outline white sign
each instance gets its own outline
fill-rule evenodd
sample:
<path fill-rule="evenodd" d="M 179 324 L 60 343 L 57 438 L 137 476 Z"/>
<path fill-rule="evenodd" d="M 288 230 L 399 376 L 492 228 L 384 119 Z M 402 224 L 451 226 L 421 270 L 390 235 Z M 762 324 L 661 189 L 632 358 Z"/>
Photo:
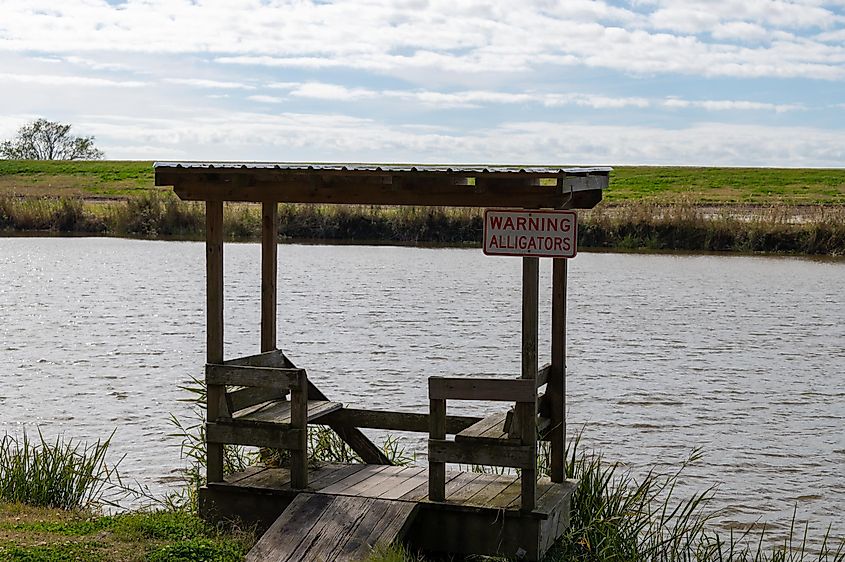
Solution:
<path fill-rule="evenodd" d="M 575 211 L 547 210 L 528 211 L 524 210 L 491 210 L 485 211 L 483 236 L 484 242 L 483 250 L 486 255 L 521 256 L 571 258 L 576 255 L 576 239 L 577 223 Z"/>

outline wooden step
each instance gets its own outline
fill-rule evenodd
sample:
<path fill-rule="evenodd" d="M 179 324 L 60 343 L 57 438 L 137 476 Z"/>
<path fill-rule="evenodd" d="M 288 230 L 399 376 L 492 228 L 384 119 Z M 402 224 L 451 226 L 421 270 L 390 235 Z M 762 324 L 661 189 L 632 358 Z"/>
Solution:
<path fill-rule="evenodd" d="M 401 540 L 409 527 L 418 506 L 415 502 L 348 496 L 337 496 L 307 493 L 299 493 L 246 556 L 246 562 L 261 562 L 269 560 L 280 562 L 354 562 L 365 560 L 376 546 L 386 546 L 395 541 Z"/>
<path fill-rule="evenodd" d="M 287 400 L 273 400 L 250 407 L 234 413 L 231 422 L 239 424 L 255 424 L 260 425 L 267 424 L 288 426 L 291 422 L 291 402 Z M 344 405 L 339 402 L 320 400 L 308 400 L 307 417 L 309 422 L 316 420 L 329 413 L 341 409 Z"/>
<path fill-rule="evenodd" d="M 455 441 L 473 440 L 477 442 L 519 444 L 519 438 L 510 438 L 505 428 L 507 413 L 503 411 L 490 415 L 486 417 L 455 435 Z"/>

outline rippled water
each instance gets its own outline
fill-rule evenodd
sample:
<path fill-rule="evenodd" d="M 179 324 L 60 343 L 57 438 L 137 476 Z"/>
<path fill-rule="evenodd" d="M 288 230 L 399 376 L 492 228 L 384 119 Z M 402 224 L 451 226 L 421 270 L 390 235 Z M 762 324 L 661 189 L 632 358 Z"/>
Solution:
<path fill-rule="evenodd" d="M 834 535 L 845 536 L 845 296 L 845 262 L 778 258 L 606 254 L 583 253 L 570 263 L 568 419 L 572 432 L 584 425 L 583 444 L 639 471 L 676 466 L 696 447 L 703 447 L 704 458 L 684 472 L 682 494 L 717 484 L 721 527 L 761 520 L 783 529 L 797 504 L 799 520 L 811 519 L 817 529 L 832 523 Z M 187 394 L 176 387 L 190 376 L 201 376 L 204 359 L 204 246 L 198 243 L 98 239 L 0 238 L 0 427 L 15 434 L 24 428 L 92 440 L 115 432 L 113 453 L 125 456 L 122 473 L 165 492 L 182 462 L 167 415 L 188 418 Z M 285 245 L 280 248 L 279 345 L 330 396 L 353 406 L 427 411 L 426 380 L 429 375 L 519 371 L 520 260 L 485 257 L 479 250 L 382 247 Z M 259 246 L 252 244 L 226 245 L 226 356 L 231 357 L 258 352 Z M 548 361 L 548 290 L 542 290 L 541 362 Z M 467 404 L 453 412 L 483 414 L 488 405 Z M 405 444 L 423 449 L 422 435 L 411 436 Z M 542 263 L 542 287 L 549 287 L 549 265 Z"/>

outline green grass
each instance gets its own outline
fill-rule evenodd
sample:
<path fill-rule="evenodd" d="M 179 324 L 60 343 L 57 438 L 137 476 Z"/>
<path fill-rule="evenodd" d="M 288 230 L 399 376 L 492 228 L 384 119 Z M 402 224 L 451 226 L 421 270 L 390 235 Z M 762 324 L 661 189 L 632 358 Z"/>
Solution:
<path fill-rule="evenodd" d="M 67 509 L 86 509 L 101 503 L 109 486 L 117 476 L 115 467 L 107 465 L 106 460 L 110 439 L 89 445 L 59 437 L 54 441 L 46 441 L 39 429 L 37 441 L 32 441 L 25 432 L 20 438 L 6 434 L 0 441 L 0 500 L 25 503 L 29 505 Z"/>
<path fill-rule="evenodd" d="M 240 562 L 255 540 L 254 533 L 231 527 L 220 529 L 207 524 L 196 516 L 185 512 L 159 511 L 141 511 L 109 516 L 98 516 L 88 512 L 69 512 L 14 504 L 0 504 L 0 559 L 14 561 L 75 561 L 154 562 L 207 561 Z"/>
<path fill-rule="evenodd" d="M 770 205 L 845 204 L 845 169 L 742 168 L 615 166 L 604 198 L 611 203 L 630 201 L 647 201 L 655 203 L 732 204 Z M 150 161 L 24 161 L 0 160 L 0 195 L 101 197 L 106 198 L 127 198 L 153 191 L 170 191 L 154 187 L 154 170 Z"/>

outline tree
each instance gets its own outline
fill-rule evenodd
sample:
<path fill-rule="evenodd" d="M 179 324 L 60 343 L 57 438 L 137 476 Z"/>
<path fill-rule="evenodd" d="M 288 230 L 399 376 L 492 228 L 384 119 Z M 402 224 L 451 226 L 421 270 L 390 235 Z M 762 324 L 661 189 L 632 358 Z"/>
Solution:
<path fill-rule="evenodd" d="M 0 157 L 7 159 L 36 160 L 91 160 L 103 158 L 104 152 L 94 147 L 94 137 L 77 137 L 70 134 L 71 125 L 54 122 L 40 118 L 21 127 L 13 139 L 4 141 L 0 145 Z"/>

